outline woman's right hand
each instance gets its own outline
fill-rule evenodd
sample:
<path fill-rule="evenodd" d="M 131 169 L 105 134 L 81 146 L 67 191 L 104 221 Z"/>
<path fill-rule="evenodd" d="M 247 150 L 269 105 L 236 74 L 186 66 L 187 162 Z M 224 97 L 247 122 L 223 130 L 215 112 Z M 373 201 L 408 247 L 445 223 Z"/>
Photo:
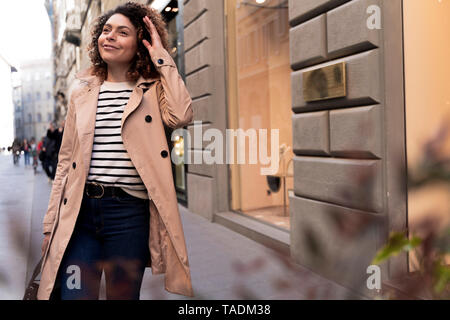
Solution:
<path fill-rule="evenodd" d="M 46 249 L 49 242 L 50 237 L 50 233 L 46 233 L 44 236 L 44 239 L 42 245 L 42 257 L 44 254 Z"/>

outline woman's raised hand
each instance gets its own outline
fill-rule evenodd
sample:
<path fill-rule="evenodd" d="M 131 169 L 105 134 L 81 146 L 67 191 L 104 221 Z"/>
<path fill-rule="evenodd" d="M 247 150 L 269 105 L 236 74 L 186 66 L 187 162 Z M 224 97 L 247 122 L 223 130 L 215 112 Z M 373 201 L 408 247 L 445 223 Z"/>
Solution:
<path fill-rule="evenodd" d="M 145 25 L 147 30 L 149 33 L 151 38 L 152 44 L 151 44 L 145 39 L 142 40 L 142 41 L 144 45 L 149 51 L 150 54 L 150 49 L 154 48 L 155 49 L 159 48 L 163 48 L 163 46 L 161 42 L 161 39 L 156 29 L 156 28 L 147 15 L 143 19 Z"/>

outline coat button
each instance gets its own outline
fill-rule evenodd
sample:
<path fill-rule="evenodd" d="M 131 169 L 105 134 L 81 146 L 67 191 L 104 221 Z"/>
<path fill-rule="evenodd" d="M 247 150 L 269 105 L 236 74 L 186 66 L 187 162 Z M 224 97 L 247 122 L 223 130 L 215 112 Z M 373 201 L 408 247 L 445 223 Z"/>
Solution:
<path fill-rule="evenodd" d="M 63 200 L 64 204 L 64 206 L 67 202 L 67 198 L 64 198 L 64 202 Z"/>
<path fill-rule="evenodd" d="M 152 121 L 152 117 L 149 115 L 148 114 L 145 118 L 146 123 L 147 122 L 151 122 Z"/>
<path fill-rule="evenodd" d="M 163 59 L 159 59 L 157 60 L 158 64 L 163 64 L 164 62 L 164 60 Z"/>
<path fill-rule="evenodd" d="M 168 152 L 166 150 L 162 150 L 164 151 L 161 151 L 161 155 L 164 159 L 165 158 L 168 156 Z"/>
<path fill-rule="evenodd" d="M 72 166 L 74 170 L 76 167 L 76 162 L 73 162 Z"/>

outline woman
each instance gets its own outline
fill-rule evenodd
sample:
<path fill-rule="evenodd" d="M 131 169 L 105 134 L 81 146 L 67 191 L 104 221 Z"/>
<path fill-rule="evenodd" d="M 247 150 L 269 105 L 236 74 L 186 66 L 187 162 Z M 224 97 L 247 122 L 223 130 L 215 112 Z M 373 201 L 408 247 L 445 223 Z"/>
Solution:
<path fill-rule="evenodd" d="M 26 166 L 30 164 L 30 147 L 27 139 L 24 139 L 23 142 L 22 149 L 24 152 L 24 165 Z"/>
<path fill-rule="evenodd" d="M 31 138 L 30 147 L 30 151 L 33 161 L 32 165 L 33 165 L 34 174 L 38 173 L 37 172 L 37 168 L 38 164 L 37 157 L 38 155 L 36 142 L 34 137 Z"/>
<path fill-rule="evenodd" d="M 164 127 L 179 128 L 191 122 L 193 115 L 190 96 L 168 51 L 167 29 L 160 14 L 154 10 L 139 4 L 129 2 L 99 17 L 92 32 L 92 40 L 89 48 L 92 67 L 77 74 L 80 84 L 71 94 L 56 174 L 46 215 L 43 222 L 44 235 L 42 272 L 37 299 L 59 298 L 66 299 L 97 299 L 102 269 L 105 273 L 107 299 L 138 299 L 145 267 L 152 267 L 152 274 L 165 273 L 165 289 L 170 292 L 193 297 L 193 293 L 186 247 L 178 207 Z"/>
<path fill-rule="evenodd" d="M 16 138 L 13 142 L 12 147 L 13 161 L 14 165 L 17 165 L 19 162 L 20 154 L 22 147 L 20 143 L 20 140 Z"/>

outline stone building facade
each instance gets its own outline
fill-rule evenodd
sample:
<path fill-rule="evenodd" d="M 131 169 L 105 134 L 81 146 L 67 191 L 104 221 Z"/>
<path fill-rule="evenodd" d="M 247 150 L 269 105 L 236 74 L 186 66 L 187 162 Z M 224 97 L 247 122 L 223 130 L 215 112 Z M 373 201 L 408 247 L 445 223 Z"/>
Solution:
<path fill-rule="evenodd" d="M 33 137 L 38 141 L 45 136 L 50 122 L 55 122 L 55 105 L 53 95 L 53 85 L 54 77 L 50 70 L 52 70 L 52 59 L 43 59 L 41 60 L 32 60 L 19 66 L 20 84 L 14 89 L 15 109 L 15 122 L 16 130 L 15 134 L 17 138 L 21 139 L 25 138 L 29 140 Z"/>
<path fill-rule="evenodd" d="M 292 61 L 293 109 L 295 113 L 293 118 L 295 151 L 294 168 L 295 175 L 292 213 L 291 250 L 294 259 L 348 286 L 357 276 L 362 282 L 367 275 L 366 270 L 376 252 L 386 241 L 388 232 L 405 229 L 407 223 L 406 206 L 406 196 L 401 187 L 406 180 L 405 164 L 404 107 L 402 58 L 401 1 L 379 1 L 358 0 L 354 1 L 291 1 L 290 13 L 292 42 L 291 53 Z M 316 102 L 306 102 L 301 89 L 304 84 L 302 75 L 309 70 L 337 62 L 346 62 L 347 97 Z M 383 266 L 382 273 L 384 279 L 407 270 L 407 255 L 401 255 Z M 367 28 L 369 17 L 368 10 L 371 6 L 382 19 L 380 28 Z M 327 231 L 316 237 L 317 244 L 322 250 L 319 254 L 312 252 L 308 246 L 308 235 L 321 231 Z M 356 229 L 351 236 L 342 231 L 349 225 Z M 301 43 L 312 44 L 302 50 Z"/>
<path fill-rule="evenodd" d="M 300 264 L 344 285 L 365 291 L 360 285 L 367 277 L 367 269 L 376 252 L 385 242 L 390 231 L 403 229 L 407 225 L 406 196 L 403 190 L 405 178 L 405 154 L 402 37 L 402 1 L 336 0 L 292 0 L 288 1 L 266 1 L 266 9 L 286 9 L 288 14 L 290 77 L 290 88 L 293 164 L 293 187 L 289 195 L 290 229 L 282 230 L 233 209 L 234 172 L 225 165 L 188 165 L 187 176 L 189 209 L 211 220 L 222 224 L 289 255 Z M 233 40 L 233 33 L 238 35 L 269 17 L 270 13 L 256 17 L 245 25 L 241 11 L 244 6 L 257 7 L 250 1 L 219 1 L 191 0 L 184 2 L 186 82 L 193 98 L 194 120 L 203 120 L 203 128 L 214 127 L 225 133 L 225 129 L 232 127 L 233 105 L 238 104 L 240 73 L 230 69 L 233 65 L 241 67 L 239 61 L 252 54 L 251 47 L 240 57 L 239 38 Z M 307 101 L 305 97 L 304 73 L 345 62 L 346 94 L 340 98 Z M 407 255 L 401 255 L 381 267 L 383 280 L 407 271 Z M 367 28 L 367 22 L 374 13 L 382 18 L 382 28 Z M 264 49 L 264 32 L 270 32 L 271 23 L 262 26 L 262 45 Z M 188 152 L 209 153 L 205 147 Z M 375 10 L 371 15 L 367 9 L 371 6 Z"/>

